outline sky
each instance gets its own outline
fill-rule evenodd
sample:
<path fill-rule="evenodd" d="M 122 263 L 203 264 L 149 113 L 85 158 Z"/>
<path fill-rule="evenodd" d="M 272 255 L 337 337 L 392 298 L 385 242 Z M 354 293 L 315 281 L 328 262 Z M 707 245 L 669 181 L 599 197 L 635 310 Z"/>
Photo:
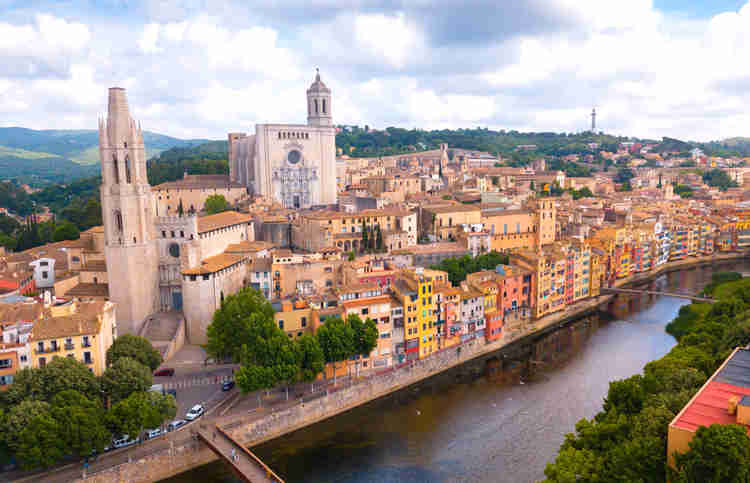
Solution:
<path fill-rule="evenodd" d="M 611 134 L 655 138 L 666 136 L 700 141 L 750 135 L 750 2 L 727 0 L 699 1 L 651 0 L 412 0 L 264 0 L 0 0 L 0 126 L 20 126 L 38 129 L 93 129 L 106 113 L 108 86 L 126 87 L 133 116 L 147 130 L 183 138 L 225 139 L 227 132 L 253 132 L 255 123 L 304 123 L 306 119 L 306 91 L 319 67 L 322 79 L 333 91 L 332 111 L 335 123 L 427 129 L 484 127 L 525 131 L 579 132 L 589 128 L 591 108 L 597 107 L 597 128 Z"/>

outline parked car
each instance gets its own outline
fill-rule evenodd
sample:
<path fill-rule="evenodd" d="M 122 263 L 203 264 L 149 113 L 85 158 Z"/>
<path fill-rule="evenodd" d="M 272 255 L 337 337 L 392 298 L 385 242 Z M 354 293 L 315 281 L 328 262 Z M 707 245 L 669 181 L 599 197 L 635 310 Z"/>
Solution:
<path fill-rule="evenodd" d="M 112 445 L 115 449 L 124 447 L 132 445 L 138 443 L 140 440 L 140 438 L 130 439 L 129 435 L 125 434 L 119 438 L 114 440 Z"/>
<path fill-rule="evenodd" d="M 222 386 L 222 391 L 228 391 L 232 389 L 235 385 L 235 381 L 234 380 L 230 380 L 225 382 L 224 382 Z"/>
<path fill-rule="evenodd" d="M 196 404 L 188 411 L 185 417 L 188 421 L 192 421 L 196 419 L 204 414 L 204 409 L 202 405 L 198 404 Z"/>
<path fill-rule="evenodd" d="M 175 430 L 187 424 L 187 421 L 183 419 L 179 419 L 171 422 L 167 425 L 167 432 L 170 432 Z"/>
<path fill-rule="evenodd" d="M 165 434 L 165 430 L 164 432 L 161 428 L 156 428 L 154 429 L 146 430 L 145 437 L 150 440 Z"/>
<path fill-rule="evenodd" d="M 153 376 L 167 376 L 169 377 L 174 376 L 175 372 L 174 368 L 163 368 L 158 370 L 153 373 Z"/>

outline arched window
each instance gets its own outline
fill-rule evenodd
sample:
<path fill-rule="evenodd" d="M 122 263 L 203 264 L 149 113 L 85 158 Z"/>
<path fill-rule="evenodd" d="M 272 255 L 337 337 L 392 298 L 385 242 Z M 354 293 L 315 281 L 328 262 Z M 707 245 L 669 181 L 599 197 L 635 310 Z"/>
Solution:
<path fill-rule="evenodd" d="M 113 154 L 113 176 L 114 182 L 115 184 L 119 184 L 119 175 L 118 164 L 116 154 Z"/>
<path fill-rule="evenodd" d="M 129 157 L 126 153 L 125 160 L 126 179 L 126 183 L 131 183 L 131 175 Z"/>
<path fill-rule="evenodd" d="M 317 115 L 318 111 L 318 101 L 316 98 L 314 101 L 315 108 L 315 112 Z"/>
<path fill-rule="evenodd" d="M 324 98 L 322 101 L 322 111 L 325 115 L 326 111 L 326 101 Z"/>
<path fill-rule="evenodd" d="M 115 226 L 118 232 L 122 232 L 123 228 L 123 222 L 121 212 L 117 209 L 114 214 L 115 220 Z"/>

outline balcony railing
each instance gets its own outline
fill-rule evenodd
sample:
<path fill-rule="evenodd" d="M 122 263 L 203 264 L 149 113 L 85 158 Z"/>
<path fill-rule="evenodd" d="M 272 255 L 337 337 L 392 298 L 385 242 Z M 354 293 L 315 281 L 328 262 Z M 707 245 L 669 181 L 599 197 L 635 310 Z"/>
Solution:
<path fill-rule="evenodd" d="M 88 348 L 91 347 L 91 343 L 87 341 L 85 341 L 82 343 L 82 347 L 84 348 Z"/>
<path fill-rule="evenodd" d="M 52 353 L 61 351 L 59 346 L 47 346 L 49 347 L 36 348 L 35 353 L 40 354 Z"/>
<path fill-rule="evenodd" d="M 65 350 L 73 350 L 75 347 L 76 346 L 72 343 L 68 344 L 67 342 L 64 346 Z"/>

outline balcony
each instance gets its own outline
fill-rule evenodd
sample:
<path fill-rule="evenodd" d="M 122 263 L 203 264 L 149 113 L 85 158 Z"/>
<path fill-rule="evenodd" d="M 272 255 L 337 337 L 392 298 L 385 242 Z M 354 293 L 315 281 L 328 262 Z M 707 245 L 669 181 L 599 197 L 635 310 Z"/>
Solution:
<path fill-rule="evenodd" d="M 64 345 L 64 349 L 70 351 L 70 350 L 74 350 L 75 346 L 73 343 L 67 343 Z"/>
<path fill-rule="evenodd" d="M 80 345 L 84 348 L 89 348 L 91 347 L 91 343 L 89 341 L 85 341 Z"/>
<path fill-rule="evenodd" d="M 59 352 L 61 347 L 57 346 L 48 346 L 50 347 L 45 347 L 39 348 L 38 346 L 35 350 L 35 354 L 43 354 Z"/>

